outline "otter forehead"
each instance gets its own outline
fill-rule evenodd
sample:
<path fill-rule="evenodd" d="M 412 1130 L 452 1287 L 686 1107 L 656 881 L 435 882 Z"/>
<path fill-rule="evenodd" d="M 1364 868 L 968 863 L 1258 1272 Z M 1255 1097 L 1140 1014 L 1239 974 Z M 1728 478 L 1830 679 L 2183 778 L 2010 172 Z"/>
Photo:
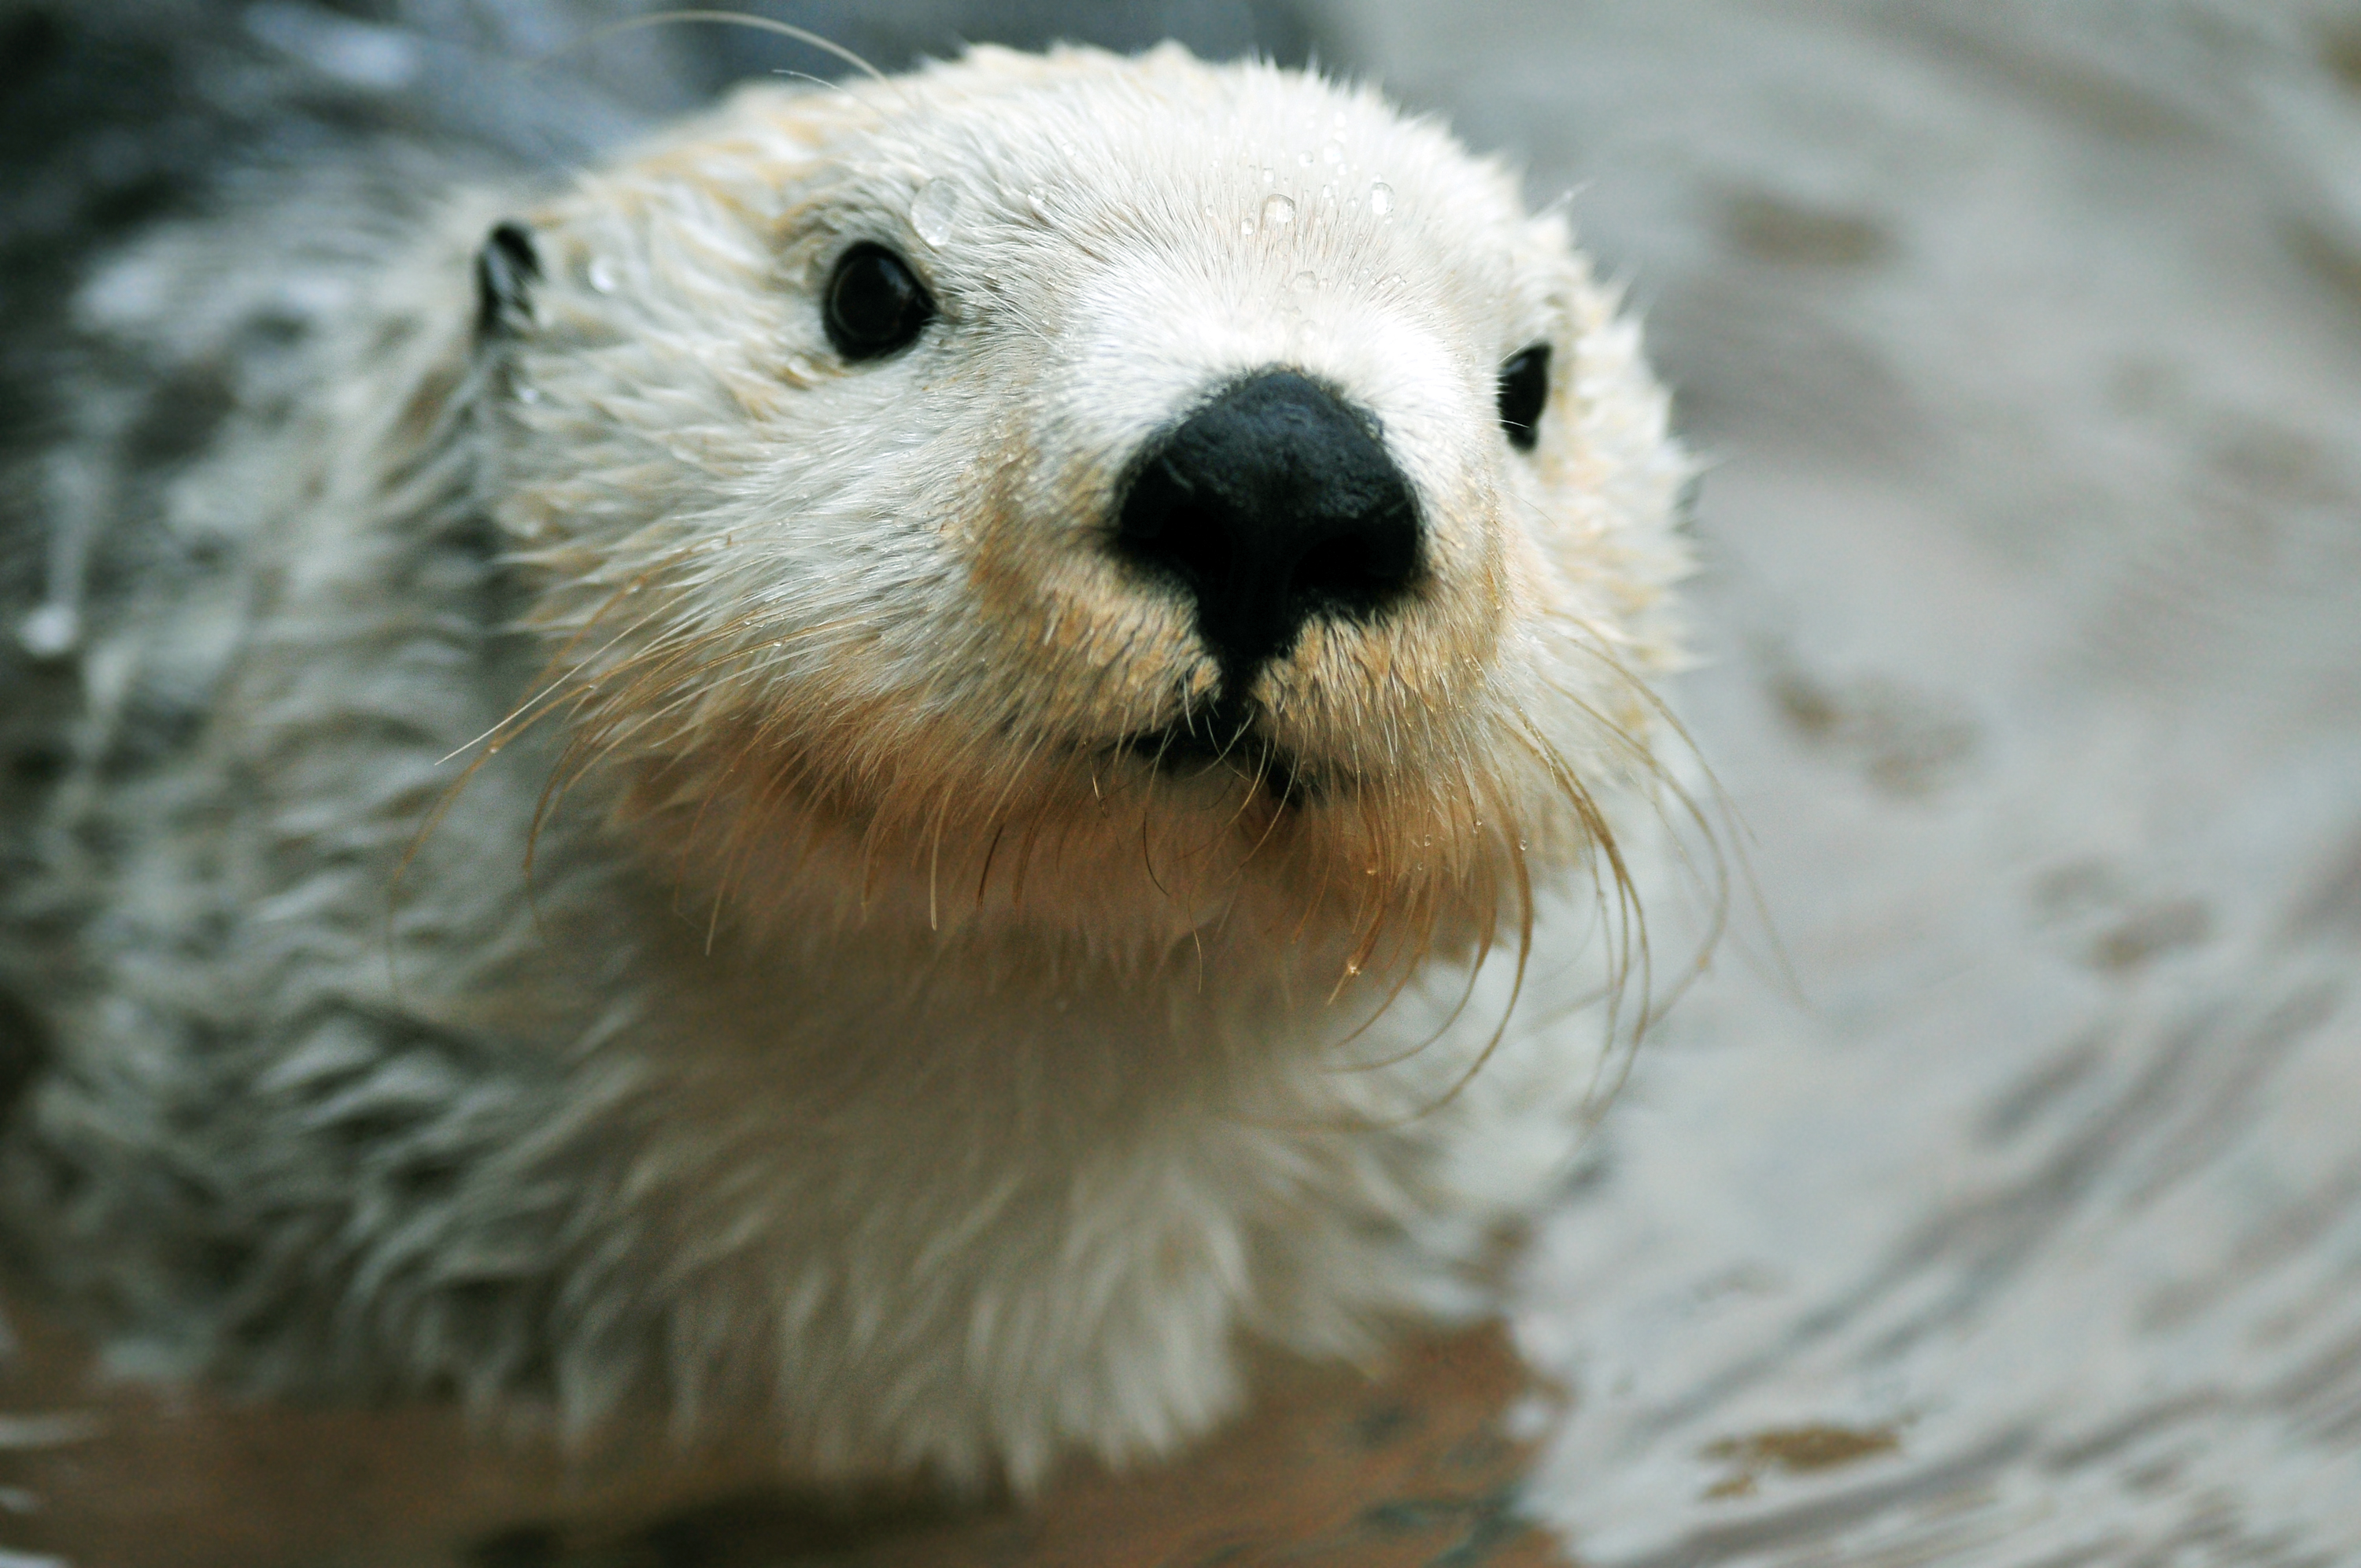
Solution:
<path fill-rule="evenodd" d="M 1372 93 L 1263 65 L 1207 66 L 1170 47 L 1130 61 L 1080 49 L 1035 58 L 986 48 L 911 77 L 852 84 L 830 94 L 764 85 L 743 90 L 721 115 L 598 181 L 598 203 L 613 215 L 675 211 L 707 200 L 762 229 L 782 286 L 809 292 L 844 244 L 862 237 L 895 246 L 921 271 L 948 323 L 1041 341 L 1080 324 L 1103 325 L 1152 293 L 1158 310 L 1135 323 L 1190 363 L 1268 354 L 1272 329 L 1352 328 L 1392 314 L 1418 322 L 1481 376 L 1543 327 L 1569 251 L 1557 224 L 1526 218 L 1512 179 L 1492 161 L 1473 158 L 1435 124 L 1401 118 Z"/>
<path fill-rule="evenodd" d="M 1340 273 L 1380 275 L 1442 263 L 1504 289 L 1510 280 L 1496 247 L 1481 242 L 1522 216 L 1513 181 L 1493 162 L 1473 158 L 1436 125 L 1401 117 L 1374 93 L 1264 65 L 1208 66 L 1170 47 L 1130 61 L 1077 49 L 1038 59 L 986 49 L 913 77 L 851 87 L 817 126 L 799 107 L 780 114 L 781 155 L 791 163 L 816 157 L 836 166 L 842 178 L 813 182 L 806 193 L 838 210 L 819 216 L 878 222 L 951 255 L 947 237 L 1023 249 L 1034 239 L 1084 244 L 1109 259 L 1137 247 L 1172 247 L 1290 280 L 1285 262 L 1324 263 Z M 1440 259 L 1429 243 L 1401 239 L 1389 219 L 1410 202 L 1422 208 L 1422 231 L 1445 240 Z M 789 95 L 757 89 L 732 111 L 757 121 Z M 947 281 L 969 281 L 975 274 L 963 266 L 946 271 Z"/>

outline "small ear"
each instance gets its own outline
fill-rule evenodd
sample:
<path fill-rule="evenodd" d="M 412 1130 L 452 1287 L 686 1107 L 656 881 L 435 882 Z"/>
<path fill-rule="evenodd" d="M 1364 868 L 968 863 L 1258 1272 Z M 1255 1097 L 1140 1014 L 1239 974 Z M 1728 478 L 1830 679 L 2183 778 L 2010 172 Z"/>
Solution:
<path fill-rule="evenodd" d="M 504 221 L 494 227 L 477 255 L 476 270 L 478 296 L 477 332 L 479 339 L 512 335 L 532 323 L 531 286 L 543 276 L 537 250 L 529 229 L 516 221 Z"/>

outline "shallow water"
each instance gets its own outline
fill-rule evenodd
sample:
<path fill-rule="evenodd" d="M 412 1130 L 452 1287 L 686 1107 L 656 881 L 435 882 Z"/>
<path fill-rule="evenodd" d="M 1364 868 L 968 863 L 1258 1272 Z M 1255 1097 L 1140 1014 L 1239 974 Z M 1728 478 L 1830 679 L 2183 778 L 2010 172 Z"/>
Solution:
<path fill-rule="evenodd" d="M 2334 1563 L 2361 1561 L 2361 5 L 1657 3 L 1453 9 L 1382 0 L 1334 14 L 1349 55 L 1404 98 L 1526 159 L 1537 196 L 1568 192 L 1582 236 L 1631 285 L 1701 451 L 1699 623 L 1711 662 L 1684 685 L 1683 707 L 1739 818 L 1761 902 L 1645 1057 L 1577 1184 L 1543 1225 L 1515 1284 L 1515 1341 L 1571 1404 L 1521 1403 L 1500 1358 L 1419 1363 L 1383 1386 L 1298 1378 L 1209 1455 L 1134 1486 L 1082 1483 L 1029 1528 L 984 1521 L 865 1547 L 664 1559 L 647 1537 L 547 1537 L 573 1561 L 1542 1563 L 1555 1552 L 1500 1515 L 1501 1425 L 1540 1443 L 1523 1504 L 1592 1568 L 1722 1564 Z M 156 1562 L 492 1562 L 490 1521 L 539 1518 L 551 1478 L 498 1471 L 447 1428 L 103 1401 L 110 1436 L 20 1423 L 90 1403 L 48 1340 L 0 1404 L 0 1540 L 104 1562 L 104 1541 L 143 1541 Z M 1415 1461 L 1389 1469 L 1338 1436 L 1383 1418 L 1426 1431 Z M 105 1522 L 110 1497 L 138 1497 L 139 1530 Z"/>

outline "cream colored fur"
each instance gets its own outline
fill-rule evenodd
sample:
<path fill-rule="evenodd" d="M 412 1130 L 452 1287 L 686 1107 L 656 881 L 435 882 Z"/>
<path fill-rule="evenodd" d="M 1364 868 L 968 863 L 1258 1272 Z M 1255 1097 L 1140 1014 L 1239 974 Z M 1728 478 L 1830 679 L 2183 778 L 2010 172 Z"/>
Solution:
<path fill-rule="evenodd" d="M 1365 92 L 1266 66 L 1210 67 L 1168 47 L 1139 59 L 997 51 L 834 92 L 763 85 L 548 197 L 461 192 L 354 280 L 292 416 L 248 408 L 172 502 L 233 543 L 220 575 L 92 631 L 93 725 L 159 680 L 205 693 L 202 738 L 138 784 L 62 791 L 49 841 L 103 820 L 120 850 L 57 850 L 45 875 L 97 907 L 49 1003 L 60 1055 L 14 1134 L 8 1206 L 61 1287 L 106 1299 L 167 1365 L 208 1365 L 274 1387 L 455 1390 L 489 1406 L 548 1409 L 577 1433 L 653 1409 L 687 1429 L 758 1418 L 799 1473 L 1037 1481 L 1075 1450 L 1118 1461 L 1165 1451 L 1236 1408 L 1242 1333 L 1321 1354 L 1365 1354 L 1400 1314 L 1467 1308 L 1473 1267 L 1569 1157 L 1618 1026 L 1636 1014 L 1627 868 L 1644 883 L 1664 791 L 1652 679 L 1676 662 L 1675 496 L 1687 475 L 1631 327 L 1551 216 L 1528 215 L 1510 174 Z M 1427 554 L 1410 603 L 1367 625 L 1318 620 L 1255 688 L 1268 736 L 1301 760 L 1300 788 L 1229 766 L 1176 777 L 1126 745 L 1205 700 L 1216 677 L 1183 601 L 1107 549 L 1115 486 L 1141 444 L 1231 378 L 1272 365 L 1299 367 L 1374 413 L 1422 508 Z M 233 275 L 261 219 L 165 235 L 85 294 L 93 331 L 159 334 Z M 887 244 L 921 273 L 942 315 L 906 355 L 848 367 L 823 335 L 817 291 L 852 239 Z M 478 344 L 469 258 L 503 214 L 530 229 L 544 269 L 518 331 Z M 1545 339 L 1555 371 L 1537 450 L 1514 450 L 1495 412 L 1502 361 Z"/>

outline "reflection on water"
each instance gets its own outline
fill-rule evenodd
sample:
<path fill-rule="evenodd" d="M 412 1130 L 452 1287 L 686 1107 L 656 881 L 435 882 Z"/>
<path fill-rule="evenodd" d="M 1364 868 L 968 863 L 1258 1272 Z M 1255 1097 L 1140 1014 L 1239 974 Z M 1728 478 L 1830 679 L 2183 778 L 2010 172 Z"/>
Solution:
<path fill-rule="evenodd" d="M 526 1446 L 489 1442 L 445 1411 L 241 1408 L 203 1391 L 178 1398 L 91 1386 L 67 1337 L 35 1321 L 23 1354 L 0 1365 L 0 1409 L 54 1412 L 0 1418 L 0 1568 L 52 1568 L 62 1558 L 95 1568 L 1225 1568 L 1283 1563 L 1358 1568 L 1542 1568 L 1559 1560 L 1551 1535 L 1517 1508 L 1537 1416 L 1548 1408 L 1496 1326 L 1405 1345 L 1378 1376 L 1276 1362 L 1260 1369 L 1257 1409 L 1180 1461 L 1123 1478 L 1071 1473 L 1038 1510 L 990 1506 L 952 1511 L 923 1496 L 789 1495 L 763 1477 L 759 1440 L 743 1443 L 733 1460 L 634 1455 L 568 1470 Z M 1512 1438 L 1500 1418 L 1513 1409 L 1527 1416 Z"/>

